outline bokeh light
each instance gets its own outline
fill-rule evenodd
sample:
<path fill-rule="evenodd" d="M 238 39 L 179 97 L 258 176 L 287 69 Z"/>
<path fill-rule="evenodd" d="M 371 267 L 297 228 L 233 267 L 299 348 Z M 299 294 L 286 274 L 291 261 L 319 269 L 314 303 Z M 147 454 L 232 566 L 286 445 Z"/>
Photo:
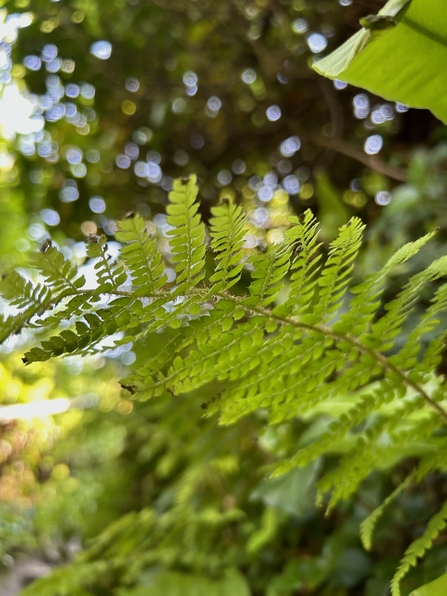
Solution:
<path fill-rule="evenodd" d="M 102 40 L 93 43 L 90 47 L 91 54 L 98 58 L 102 60 L 106 60 L 110 58 L 112 51 L 112 44 L 106 40 Z"/>

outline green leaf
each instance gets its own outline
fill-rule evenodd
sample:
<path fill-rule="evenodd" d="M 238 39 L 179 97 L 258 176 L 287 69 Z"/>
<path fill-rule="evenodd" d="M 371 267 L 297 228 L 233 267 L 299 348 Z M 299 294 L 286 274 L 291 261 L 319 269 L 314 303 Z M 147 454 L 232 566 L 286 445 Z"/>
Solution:
<path fill-rule="evenodd" d="M 278 305 L 275 310 L 282 315 L 290 313 L 297 315 L 307 312 L 312 305 L 321 267 L 321 255 L 320 250 L 321 244 L 318 240 L 319 224 L 311 211 L 307 210 L 300 218 L 290 217 L 291 226 L 285 235 L 285 240 L 293 247 L 294 255 L 292 260 L 289 290 L 289 296 L 285 304 Z"/>
<path fill-rule="evenodd" d="M 422 586 L 411 592 L 409 596 L 445 596 L 447 593 L 447 574 L 444 574 L 435 580 L 429 583 Z"/>
<path fill-rule="evenodd" d="M 249 289 L 251 295 L 246 304 L 258 303 L 263 306 L 270 304 L 275 301 L 283 285 L 285 276 L 290 266 L 290 252 L 286 245 L 269 245 L 265 253 L 255 253 L 252 259 L 253 270 L 251 275 L 252 279 Z"/>
<path fill-rule="evenodd" d="M 278 509 L 296 517 L 302 518 L 308 515 L 315 510 L 316 478 L 320 468 L 320 460 L 315 460 L 308 465 L 302 468 L 296 468 L 292 470 L 287 474 L 278 477 L 266 479 L 261 482 L 251 496 L 251 500 L 261 500 L 265 505 Z"/>
<path fill-rule="evenodd" d="M 57 335 L 43 335 L 40 347 L 30 347 L 23 360 L 27 364 L 67 354 L 87 354 L 131 342 L 144 354 L 135 370 L 120 382 L 138 400 L 174 395 L 176 412 L 181 394 L 203 394 L 205 417 L 220 413 L 219 424 L 231 424 L 257 410 L 267 426 L 290 419 L 306 421 L 323 413 L 322 425 L 304 433 L 300 441 L 284 450 L 278 442 L 279 465 L 272 475 L 289 474 L 261 484 L 252 495 L 267 506 L 260 524 L 246 526 L 243 550 L 250 558 L 276 540 L 284 513 L 302 518 L 312 511 L 316 487 L 319 503 L 327 496 L 328 510 L 352 495 L 373 469 L 389 468 L 405 458 L 423 456 L 421 467 L 409 475 L 420 481 L 430 470 L 445 470 L 447 437 L 441 432 L 447 420 L 445 379 L 434 373 L 442 357 L 446 336 L 447 284 L 432 283 L 447 275 L 447 256 L 439 256 L 421 272 L 413 274 L 401 291 L 393 290 L 391 301 L 381 298 L 388 273 L 418 253 L 435 232 L 402 247 L 377 273 L 371 273 L 351 289 L 351 278 L 363 230 L 361 219 L 355 217 L 342 226 L 326 257 L 318 239 L 318 223 L 309 210 L 299 218 L 292 218 L 283 243 L 250 253 L 251 285 L 240 284 L 234 294 L 230 288 L 239 279 L 245 259 L 244 239 L 245 221 L 242 209 L 227 201 L 214 209 L 209 232 L 216 270 L 205 278 L 205 227 L 200 215 L 195 178 L 175 182 L 168 209 L 170 255 L 165 256 L 176 267 L 176 286 L 164 288 L 164 258 L 139 215 L 122 222 L 117 237 L 122 244 L 119 264 L 108 258 L 106 238 L 89 236 L 89 257 L 94 258 L 99 287 L 92 290 L 78 288 L 78 271 L 51 245 L 32 259 L 33 268 L 42 274 L 47 285 L 33 285 L 15 272 L 0 281 L 0 292 L 18 312 L 8 319 L 0 318 L 0 339 L 24 326 L 56 331 Z M 189 529 L 185 538 L 172 527 L 176 549 L 163 545 L 170 522 L 169 510 L 160 535 L 149 549 L 146 539 L 154 533 L 150 513 L 146 527 L 130 516 L 124 523 L 122 541 L 107 537 L 108 560 L 118 562 L 139 544 L 150 558 L 144 563 L 165 570 L 165 561 L 179 558 L 170 571 L 189 571 L 195 594 L 206 569 L 213 569 L 214 562 L 190 566 Z M 192 477 L 182 482 L 174 506 L 186 513 L 189 525 L 204 536 L 205 529 L 232 522 L 241 514 L 233 509 L 187 510 L 198 488 Z M 447 504 L 431 519 L 424 534 L 410 545 L 392 582 L 393 596 L 399 595 L 400 581 L 432 545 L 447 522 Z M 406 486 L 407 480 L 362 524 L 363 543 L 370 547 L 373 529 L 385 507 Z M 103 550 L 97 542 L 80 563 L 86 575 L 75 578 L 80 588 L 105 571 L 85 564 Z M 235 593 L 238 589 L 219 585 L 222 569 L 205 576 L 204 593 Z M 327 467 L 315 488 L 319 456 L 341 454 L 338 464 Z M 389 351 L 408 316 L 414 317 L 405 345 Z M 213 460 L 211 475 L 233 473 L 235 460 Z M 349 553 L 346 567 L 360 569 L 363 578 L 370 559 Z M 56 574 L 57 586 L 47 594 L 71 595 L 76 588 L 71 577 L 62 587 Z M 127 573 L 130 582 L 142 571 L 138 557 Z M 160 466 L 166 471 L 177 465 L 169 454 Z M 186 595 L 186 576 L 171 586 Z M 422 315 L 413 311 L 423 292 L 425 311 Z M 289 295 L 273 307 L 280 291 Z M 171 584 L 165 584 L 158 591 L 168 595 Z M 434 291 L 431 302 L 424 292 Z M 185 519 L 178 525 L 184 533 Z"/>
<path fill-rule="evenodd" d="M 126 281 L 126 275 L 121 266 L 117 266 L 116 262 L 112 261 L 108 252 L 108 246 L 106 236 L 92 236 L 86 239 L 88 258 L 98 259 L 94 267 L 97 274 L 97 280 L 98 286 L 96 289 L 96 294 L 107 293 L 112 290 L 117 290 L 120 285 Z"/>
<path fill-rule="evenodd" d="M 318 302 L 314 307 L 314 314 L 321 320 L 329 320 L 337 309 L 344 298 L 347 287 L 349 284 L 353 267 L 353 262 L 360 248 L 364 226 L 359 218 L 353 217 L 351 220 L 340 228 L 338 237 L 331 243 L 327 262 L 318 281 L 320 288 L 319 298 Z"/>
<path fill-rule="evenodd" d="M 257 552 L 275 538 L 278 527 L 278 522 L 276 510 L 273 508 L 266 507 L 262 516 L 261 527 L 252 534 L 247 544 L 247 553 L 253 554 Z"/>
<path fill-rule="evenodd" d="M 411 107 L 430 109 L 442 122 L 447 122 L 447 84 L 442 66 L 447 61 L 447 45 L 445 39 L 446 3 L 442 0 L 391 0 L 379 12 L 380 16 L 388 15 L 396 21 L 396 26 L 377 28 L 373 26 L 364 27 L 330 55 L 315 63 L 313 67 L 318 73 L 333 79 L 339 79 L 372 92 L 389 100 L 401 102 Z"/>

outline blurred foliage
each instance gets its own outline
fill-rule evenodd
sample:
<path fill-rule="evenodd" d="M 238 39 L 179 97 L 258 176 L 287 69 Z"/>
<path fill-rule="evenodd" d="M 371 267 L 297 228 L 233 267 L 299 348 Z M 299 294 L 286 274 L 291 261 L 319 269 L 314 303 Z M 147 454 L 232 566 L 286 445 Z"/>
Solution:
<path fill-rule="evenodd" d="M 0 466 L 0 562 L 3 573 L 12 565 L 21 552 L 42 552 L 53 562 L 65 561 L 74 547 L 78 551 L 80 531 L 86 535 L 100 530 L 118 514 L 112 503 L 97 515 L 93 523 L 89 518 L 97 510 L 107 474 L 107 467 L 121 448 L 119 418 L 111 429 L 111 421 L 99 421 L 96 414 L 94 434 L 88 432 L 91 413 L 72 410 L 54 417 L 38 414 L 43 400 L 57 398 L 76 398 L 84 393 L 91 399 L 100 400 L 100 408 L 105 410 L 107 403 L 106 394 L 113 409 L 119 400 L 115 387 L 110 381 L 110 367 L 100 370 L 95 366 L 73 362 L 55 366 L 49 363 L 27 370 L 19 366 L 18 356 L 8 356 L 3 352 L 0 367 L 0 378 L 3 389 L 0 429 L 1 461 Z M 19 419 L 2 418 L 11 406 L 18 405 L 29 410 Z M 94 371 L 97 382 L 92 395 L 89 377 Z M 75 435 L 83 434 L 76 443 L 76 450 L 69 446 Z M 90 446 L 80 447 L 90 435 Z M 63 443 L 64 448 L 56 448 Z"/>
<path fill-rule="evenodd" d="M 51 234 L 67 256 L 84 262 L 85 250 L 80 240 L 97 230 L 112 236 L 116 219 L 133 210 L 154 215 L 154 230 L 162 244 L 166 238 L 164 212 L 172 177 L 198 172 L 204 216 L 223 195 L 234 196 L 251 216 L 251 247 L 262 246 L 287 226 L 287 214 L 309 207 L 320 212 L 327 241 L 352 212 L 371 224 L 358 276 L 378 269 L 397 247 L 440 225 L 442 230 L 410 266 L 391 280 L 388 295 L 393 296 L 404 274 L 419 269 L 446 251 L 446 129 L 428 113 L 410 111 L 352 87 L 335 86 L 316 75 L 308 65 L 359 29 L 358 18 L 374 13 L 384 4 L 380 1 L 284 0 L 235 1 L 158 0 L 3 0 L 0 21 L 0 273 L 15 265 L 24 265 L 26 251 Z M 410 486 L 386 512 L 377 529 L 372 553 L 361 550 L 358 524 L 405 478 L 414 457 L 392 472 L 378 472 L 364 483 L 359 493 L 325 519 L 313 504 L 316 479 L 323 470 L 331 470 L 335 457 L 269 483 L 266 479 L 270 464 L 291 454 L 301 439 L 326 429 L 332 413 L 323 412 L 315 420 L 290 421 L 258 437 L 262 420 L 248 418 L 243 425 L 225 430 L 201 419 L 200 410 L 189 400 L 140 404 L 116 394 L 115 379 L 133 358 L 118 353 L 110 364 L 64 364 L 65 361 L 22 369 L 14 344 L 1 353 L 2 404 L 65 396 L 75 398 L 94 389 L 100 406 L 0 425 L 0 551 L 5 570 L 22 552 L 41 552 L 51 562 L 70 559 L 70 544 L 93 548 L 83 556 L 93 558 L 102 538 L 89 542 L 122 514 L 141 515 L 141 523 L 151 524 L 150 542 L 125 536 L 125 527 L 104 533 L 106 567 L 93 570 L 87 588 L 69 590 L 70 596 L 150 594 L 150 586 L 166 593 L 180 578 L 186 596 L 189 582 L 183 574 L 205 574 L 207 579 L 196 580 L 209 588 L 241 576 L 222 577 L 224 566 L 239 569 L 254 595 L 387 596 L 390 578 L 406 547 L 418 536 L 447 495 L 445 476 L 430 477 L 420 487 Z M 447 550 L 442 537 L 420 566 L 403 583 L 404 594 L 444 573 Z M 120 568 L 119 553 L 108 547 L 114 531 L 122 532 L 127 547 L 152 556 L 159 580 L 150 571 Z M 20 133 L 12 114 L 22 97 L 30 102 L 28 128 Z M 104 60 L 91 53 L 95 42 L 110 42 L 112 55 Z M 169 552 L 163 545 L 164 532 L 179 537 L 179 549 Z M 268 120 L 267 109 L 279 106 L 282 117 Z M 108 44 L 96 46 L 95 53 L 107 56 Z"/>
<path fill-rule="evenodd" d="M 4 39 L 5 64 L 0 79 L 4 85 L 5 108 L 21 98 L 9 90 L 15 85 L 32 106 L 28 127 L 37 131 L 15 136 L 3 122 L 5 181 L 19 183 L 35 226 L 30 231 L 31 239 L 42 240 L 46 225 L 61 227 L 70 237 L 79 238 L 98 228 L 113 234 L 115 220 L 129 210 L 163 212 L 172 178 L 194 172 L 199 176 L 204 211 L 223 194 L 230 194 L 245 202 L 260 230 L 284 226 L 284 212 L 270 200 L 275 194 L 297 211 L 309 206 L 325 208 L 325 194 L 318 191 L 322 171 L 333 180 L 348 211 L 361 211 L 369 219 L 375 219 L 380 207 L 371 200 L 393 183 L 393 177 L 402 181 L 411 146 L 437 124 L 427 115 L 417 128 L 403 107 L 322 79 L 309 66 L 358 27 L 358 20 L 368 10 L 375 13 L 382 3 L 372 0 L 359 7 L 356 3 L 322 0 L 318 2 L 268 0 L 219 2 L 180 0 L 157 2 L 118 1 L 62 2 L 7 0 L 3 6 L 12 14 L 5 16 Z M 365 167 L 371 166 L 381 173 L 374 188 L 364 184 Z"/>

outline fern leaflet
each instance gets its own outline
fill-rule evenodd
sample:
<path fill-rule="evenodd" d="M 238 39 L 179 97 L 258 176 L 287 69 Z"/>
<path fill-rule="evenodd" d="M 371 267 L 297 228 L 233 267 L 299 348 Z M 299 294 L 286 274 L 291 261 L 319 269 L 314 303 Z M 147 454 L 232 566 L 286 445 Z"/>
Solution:
<path fill-rule="evenodd" d="M 174 295 L 181 295 L 191 289 L 204 279 L 205 251 L 205 228 L 198 213 L 199 205 L 196 201 L 197 193 L 196 180 L 195 176 L 191 176 L 188 180 L 175 180 L 173 189 L 170 193 L 170 203 L 167 208 L 167 221 L 173 228 L 169 233 L 173 256 L 172 261 L 175 265 L 178 285 Z"/>
<path fill-rule="evenodd" d="M 143 219 L 138 213 L 133 216 L 121 222 L 119 230 L 116 234 L 116 238 L 125 245 L 121 248 L 121 254 L 126 263 L 132 278 L 132 282 L 135 287 L 134 296 L 147 296 L 152 294 L 165 285 L 166 281 L 165 268 L 155 240 L 149 236 Z"/>
<path fill-rule="evenodd" d="M 212 215 L 210 222 L 211 247 L 215 254 L 216 265 L 214 274 L 210 277 L 210 281 L 215 285 L 211 288 L 214 293 L 227 290 L 239 281 L 244 264 L 244 253 L 243 246 L 244 242 L 246 218 L 243 214 L 240 206 L 236 206 L 230 199 L 225 199 L 222 204 L 211 209 Z"/>
<path fill-rule="evenodd" d="M 447 502 L 445 502 L 441 509 L 436 515 L 431 518 L 423 535 L 417 539 L 408 547 L 395 575 L 392 580 L 391 587 L 392 596 L 401 596 L 400 586 L 400 582 L 412 567 L 416 565 L 417 559 L 422 557 L 426 551 L 430 548 L 433 542 L 444 528 L 447 524 Z"/>

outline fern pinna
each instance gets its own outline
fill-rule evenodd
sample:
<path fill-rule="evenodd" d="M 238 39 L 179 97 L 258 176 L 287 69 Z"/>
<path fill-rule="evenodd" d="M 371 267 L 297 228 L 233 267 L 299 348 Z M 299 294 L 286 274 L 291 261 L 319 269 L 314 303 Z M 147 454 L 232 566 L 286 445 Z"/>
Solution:
<path fill-rule="evenodd" d="M 282 242 L 261 251 L 244 249 L 246 218 L 241 209 L 228 199 L 213 208 L 208 228 L 200 219 L 195 177 L 175 182 L 168 209 L 170 255 L 162 255 L 144 220 L 137 214 L 121 222 L 115 239 L 122 244 L 119 259 L 109 260 L 104 238 L 89 237 L 89 257 L 96 259 L 97 287 L 87 290 L 82 276 L 51 243 L 32 258 L 32 265 L 47 284 L 27 282 L 13 271 L 2 280 L 0 287 L 3 296 L 17 311 L 0 321 L 0 334 L 3 339 L 27 326 L 47 331 L 46 339 L 23 356 L 26 364 L 64 354 L 88 354 L 104 349 L 104 339 L 110 337 L 117 343 L 142 342 L 167 334 L 166 347 L 120 382 L 137 399 L 144 400 L 168 393 L 174 396 L 201 388 L 214 392 L 203 406 L 206 416 L 217 415 L 220 424 L 227 425 L 256 410 L 264 411 L 271 425 L 329 407 L 341 395 L 351 395 L 351 406 L 316 440 L 298 450 L 294 456 L 278 464 L 275 474 L 280 474 L 329 452 L 336 452 L 342 438 L 348 436 L 350 449 L 342 455 L 338 466 L 320 479 L 318 501 L 326 498 L 329 509 L 352 494 L 371 470 L 395 463 L 417 442 L 424 441 L 431 447 L 416 469 L 362 526 L 364 546 L 370 547 L 373 528 L 387 503 L 411 482 L 421 480 L 427 473 L 447 466 L 447 439 L 439 430 L 447 425 L 446 383 L 433 372 L 441 361 L 446 331 L 440 328 L 439 316 L 447 310 L 447 284 L 439 283 L 430 305 L 402 347 L 396 341 L 424 285 L 447 275 L 447 257 L 439 257 L 426 270 L 413 276 L 390 303 L 382 305 L 387 274 L 410 259 L 430 240 L 435 231 L 401 248 L 382 268 L 352 287 L 351 277 L 364 226 L 356 216 L 340 229 L 338 238 L 331 243 L 326 261 L 318 239 L 318 223 L 310 211 L 292 220 Z M 399 581 L 431 544 L 445 524 L 445 506 L 430 522 L 426 533 L 410 545 L 392 583 L 393 596 L 400 596 Z M 246 293 L 231 291 L 246 270 L 252 277 Z M 166 257 L 176 271 L 174 283 L 166 275 Z M 207 275 L 207 253 L 215 259 L 212 273 Z M 385 314 L 376 315 L 385 306 Z"/>

